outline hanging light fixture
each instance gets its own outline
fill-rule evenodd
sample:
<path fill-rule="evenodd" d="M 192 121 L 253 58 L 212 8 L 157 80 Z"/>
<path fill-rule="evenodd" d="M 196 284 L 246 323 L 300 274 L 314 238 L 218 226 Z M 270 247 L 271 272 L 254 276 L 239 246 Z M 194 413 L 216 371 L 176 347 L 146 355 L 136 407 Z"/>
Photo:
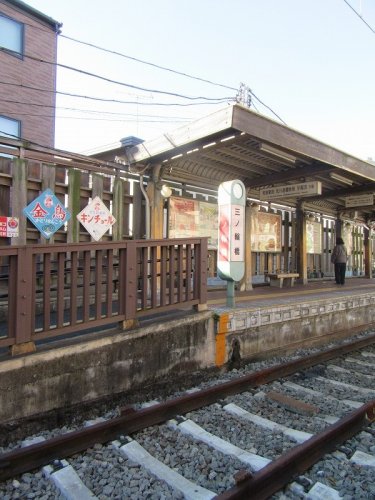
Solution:
<path fill-rule="evenodd" d="M 168 185 L 164 184 L 163 186 L 162 184 L 161 192 L 160 190 L 162 196 L 165 198 L 169 198 L 172 194 L 172 190 Z"/>

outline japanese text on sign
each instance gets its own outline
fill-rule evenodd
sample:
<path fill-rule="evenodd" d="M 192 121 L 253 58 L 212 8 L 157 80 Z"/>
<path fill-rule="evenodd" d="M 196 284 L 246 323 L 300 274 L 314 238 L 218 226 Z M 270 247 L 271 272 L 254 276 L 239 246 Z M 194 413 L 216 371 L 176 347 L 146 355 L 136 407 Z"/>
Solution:
<path fill-rule="evenodd" d="M 47 189 L 38 197 L 29 204 L 23 211 L 29 220 L 34 224 L 44 237 L 48 239 L 66 222 L 70 219 L 70 214 L 51 190 Z"/>
<path fill-rule="evenodd" d="M 18 237 L 19 235 L 19 220 L 18 218 L 10 217 L 0 216 L 0 237 Z"/>
<path fill-rule="evenodd" d="M 116 220 L 99 197 L 96 197 L 76 216 L 79 221 L 97 242 L 112 226 L 116 221 Z"/>
<path fill-rule="evenodd" d="M 308 196 L 316 194 L 321 194 L 322 190 L 322 186 L 320 181 L 312 181 L 309 182 L 272 187 L 260 190 L 260 199 L 266 201 L 283 197 L 299 197 Z"/>

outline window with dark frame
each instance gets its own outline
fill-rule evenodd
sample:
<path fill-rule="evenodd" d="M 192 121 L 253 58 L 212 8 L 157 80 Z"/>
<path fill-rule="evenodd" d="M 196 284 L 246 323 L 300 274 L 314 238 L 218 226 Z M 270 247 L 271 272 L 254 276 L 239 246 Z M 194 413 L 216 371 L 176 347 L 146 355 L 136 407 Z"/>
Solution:
<path fill-rule="evenodd" d="M 0 136 L 7 137 L 14 139 L 21 138 L 21 122 L 17 120 L 13 119 L 0 115 Z M 0 158 L 7 158 L 11 159 L 13 156 L 12 151 L 15 149 L 11 146 L 5 146 L 9 150 L 9 154 L 0 153 Z M 0 142 L 1 144 L 1 139 Z"/>
<path fill-rule="evenodd" d="M 0 13 L 0 49 L 5 49 L 6 52 L 12 55 L 19 57 L 23 56 L 24 25 L 21 23 Z"/>
<path fill-rule="evenodd" d="M 21 126 L 21 121 L 17 120 L 0 115 L 0 136 L 3 136 L 16 139 L 16 138 L 20 138 Z"/>

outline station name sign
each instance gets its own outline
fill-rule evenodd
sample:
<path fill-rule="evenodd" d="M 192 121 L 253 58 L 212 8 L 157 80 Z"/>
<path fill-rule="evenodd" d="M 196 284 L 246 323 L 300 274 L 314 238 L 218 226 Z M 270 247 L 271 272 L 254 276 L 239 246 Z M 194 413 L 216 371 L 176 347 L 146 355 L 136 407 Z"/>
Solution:
<path fill-rule="evenodd" d="M 260 190 L 260 200 L 264 201 L 275 200 L 279 199 L 281 197 L 287 198 L 292 197 L 300 197 L 314 195 L 320 195 L 322 192 L 322 185 L 320 181 L 312 181 L 309 182 L 294 184 L 265 188 Z"/>
<path fill-rule="evenodd" d="M 354 196 L 350 196 L 345 198 L 345 206 L 346 208 L 363 206 L 370 206 L 374 204 L 374 197 L 373 192 L 369 194 L 360 195 Z"/>

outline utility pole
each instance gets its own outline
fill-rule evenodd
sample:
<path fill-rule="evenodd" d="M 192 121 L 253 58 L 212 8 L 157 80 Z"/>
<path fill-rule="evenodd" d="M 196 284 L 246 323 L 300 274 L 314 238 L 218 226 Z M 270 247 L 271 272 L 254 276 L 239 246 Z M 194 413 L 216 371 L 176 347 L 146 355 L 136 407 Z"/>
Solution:
<path fill-rule="evenodd" d="M 239 89 L 237 92 L 236 101 L 237 103 L 247 107 L 250 108 L 251 106 L 252 101 L 251 92 L 250 88 L 243 83 L 241 81 Z"/>

